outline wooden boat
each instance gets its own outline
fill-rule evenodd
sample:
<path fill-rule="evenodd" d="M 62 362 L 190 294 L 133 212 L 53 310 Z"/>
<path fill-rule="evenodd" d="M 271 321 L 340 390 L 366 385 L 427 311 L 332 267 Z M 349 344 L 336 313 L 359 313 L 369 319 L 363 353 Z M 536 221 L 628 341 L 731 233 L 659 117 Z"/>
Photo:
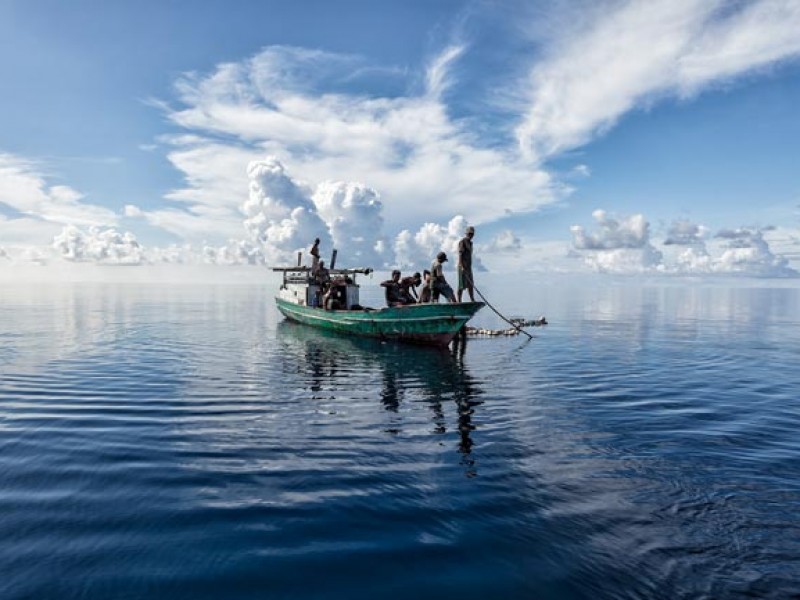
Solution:
<path fill-rule="evenodd" d="M 287 319 L 308 325 L 345 334 L 429 345 L 446 346 L 474 314 L 485 305 L 481 302 L 447 303 L 429 303 L 376 309 L 361 306 L 359 302 L 359 286 L 356 282 L 357 275 L 371 273 L 373 269 L 333 269 L 329 271 L 334 292 L 329 295 L 328 307 L 324 307 L 319 283 L 311 274 L 311 268 L 304 266 L 291 267 L 274 267 L 272 271 L 283 272 L 283 281 L 276 298 L 277 307 Z"/>

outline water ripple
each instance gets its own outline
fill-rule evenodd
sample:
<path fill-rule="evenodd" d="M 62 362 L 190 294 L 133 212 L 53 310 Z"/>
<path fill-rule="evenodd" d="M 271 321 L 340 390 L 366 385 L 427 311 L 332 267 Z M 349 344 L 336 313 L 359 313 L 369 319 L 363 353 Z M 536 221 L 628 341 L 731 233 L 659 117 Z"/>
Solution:
<path fill-rule="evenodd" d="M 717 315 L 711 292 L 594 290 L 579 302 L 571 292 L 552 296 L 551 324 L 529 342 L 511 338 L 474 340 L 446 351 L 343 338 L 281 321 L 267 292 L 254 287 L 224 289 L 80 287 L 4 294 L 0 320 L 0 544 L 0 595 L 4 598 L 216 597 L 394 597 L 684 598 L 793 597 L 800 579 L 800 427 L 798 293 L 721 293 L 731 309 Z"/>

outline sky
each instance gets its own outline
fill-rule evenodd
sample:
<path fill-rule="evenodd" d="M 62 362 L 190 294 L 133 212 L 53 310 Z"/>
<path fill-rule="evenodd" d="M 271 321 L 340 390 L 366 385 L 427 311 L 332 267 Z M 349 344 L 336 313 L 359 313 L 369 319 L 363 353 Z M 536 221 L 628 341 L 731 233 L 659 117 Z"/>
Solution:
<path fill-rule="evenodd" d="M 0 268 L 18 273 L 65 266 L 274 266 L 288 263 L 320 236 L 324 254 L 337 247 L 340 264 L 420 270 L 441 250 L 453 252 L 467 225 L 476 226 L 475 251 L 481 267 L 493 271 L 794 278 L 800 270 L 800 0 L 339 1 L 145 0 L 138 2 L 0 0 Z"/>

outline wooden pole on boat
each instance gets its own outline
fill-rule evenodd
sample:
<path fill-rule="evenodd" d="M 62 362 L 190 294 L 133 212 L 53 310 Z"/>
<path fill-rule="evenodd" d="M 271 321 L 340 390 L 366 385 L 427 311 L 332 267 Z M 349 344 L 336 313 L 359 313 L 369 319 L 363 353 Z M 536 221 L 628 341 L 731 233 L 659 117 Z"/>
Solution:
<path fill-rule="evenodd" d="M 333 249 L 330 264 L 329 270 L 333 270 L 334 269 L 338 251 L 337 249 Z"/>
<path fill-rule="evenodd" d="M 302 251 L 298 251 L 298 253 L 297 266 L 300 267 L 302 263 Z"/>

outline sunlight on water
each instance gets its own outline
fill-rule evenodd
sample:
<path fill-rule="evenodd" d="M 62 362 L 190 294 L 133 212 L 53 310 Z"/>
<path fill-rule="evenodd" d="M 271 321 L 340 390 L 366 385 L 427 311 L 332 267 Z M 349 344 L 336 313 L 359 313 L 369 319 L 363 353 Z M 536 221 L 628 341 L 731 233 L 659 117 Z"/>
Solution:
<path fill-rule="evenodd" d="M 252 286 L 81 285 L 5 287 L 0 294 L 0 591 L 0 598 L 219 597 L 338 597 L 667 598 L 790 597 L 800 581 L 800 380 L 800 304 L 797 290 L 723 287 L 530 285 L 525 291 L 490 279 L 483 290 L 512 314 L 549 317 L 550 326 L 533 329 L 534 338 L 473 339 L 445 351 L 335 336 L 281 320 L 268 289 Z M 495 327 L 501 321 L 485 309 L 478 322 Z M 377 304 L 379 293 L 366 290 L 365 297 Z"/>

